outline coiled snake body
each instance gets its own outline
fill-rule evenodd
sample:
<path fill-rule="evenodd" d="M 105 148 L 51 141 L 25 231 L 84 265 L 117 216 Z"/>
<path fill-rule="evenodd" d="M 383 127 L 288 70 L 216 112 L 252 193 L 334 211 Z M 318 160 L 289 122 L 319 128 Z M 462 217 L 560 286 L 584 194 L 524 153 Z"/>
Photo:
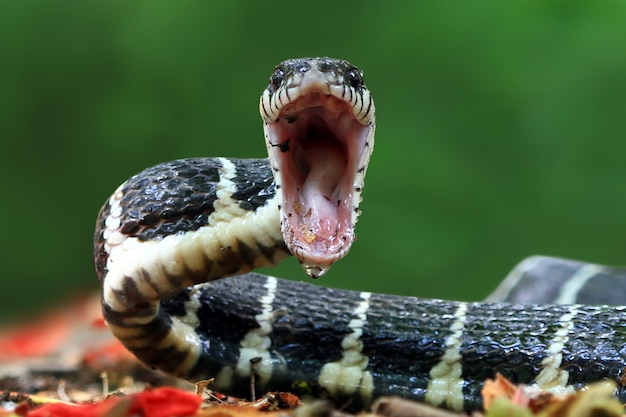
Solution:
<path fill-rule="evenodd" d="M 260 104 L 269 159 L 194 158 L 164 163 L 143 171 L 120 186 L 102 208 L 97 223 L 94 248 L 95 266 L 103 288 L 102 309 L 111 331 L 136 356 L 150 366 L 192 380 L 215 377 L 215 389 L 237 395 L 248 395 L 252 376 L 259 390 L 305 390 L 358 410 L 380 395 L 394 394 L 448 408 L 469 410 L 481 408 L 480 390 L 485 379 L 499 372 L 513 380 L 548 388 L 580 388 L 595 380 L 610 379 L 618 382 L 617 395 L 626 400 L 626 392 L 621 385 L 626 364 L 626 318 L 625 307 L 451 302 L 330 289 L 247 272 L 261 266 L 273 265 L 293 253 L 309 276 L 318 277 L 347 253 L 352 243 L 365 172 L 374 140 L 374 103 L 358 69 L 348 62 L 326 58 L 307 58 L 286 61 L 275 68 Z M 212 281 L 236 274 L 243 274 L 229 279 Z M 524 274 L 537 270 L 534 263 Z"/>

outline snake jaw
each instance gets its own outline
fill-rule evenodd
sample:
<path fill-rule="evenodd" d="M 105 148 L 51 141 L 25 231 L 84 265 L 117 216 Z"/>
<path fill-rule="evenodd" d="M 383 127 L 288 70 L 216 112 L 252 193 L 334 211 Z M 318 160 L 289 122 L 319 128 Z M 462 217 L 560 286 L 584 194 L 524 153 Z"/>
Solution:
<path fill-rule="evenodd" d="M 266 144 L 276 183 L 283 237 L 288 248 L 297 257 L 308 276 L 316 278 L 326 273 L 332 264 L 347 254 L 355 237 L 354 230 L 358 215 L 364 176 L 372 149 L 375 125 L 373 114 L 374 106 L 369 92 L 360 79 L 355 82 L 355 76 L 360 77 L 360 71 L 346 62 L 323 58 L 287 61 L 278 66 L 261 98 L 261 112 L 263 116 Z"/>

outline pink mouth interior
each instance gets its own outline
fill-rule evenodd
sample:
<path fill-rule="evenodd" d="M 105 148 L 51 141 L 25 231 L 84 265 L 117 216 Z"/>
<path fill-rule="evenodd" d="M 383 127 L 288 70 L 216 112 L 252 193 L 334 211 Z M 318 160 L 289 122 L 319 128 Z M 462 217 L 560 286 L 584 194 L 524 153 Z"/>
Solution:
<path fill-rule="evenodd" d="M 279 170 L 275 175 L 280 175 L 282 186 L 283 231 L 288 247 L 304 265 L 315 265 L 322 271 L 311 276 L 318 276 L 334 262 L 347 254 L 354 237 L 354 211 L 359 203 L 353 201 L 355 189 L 355 177 L 365 138 L 363 127 L 354 117 L 350 106 L 337 98 L 319 93 L 312 93 L 282 108 L 279 119 L 270 125 L 270 152 Z"/>

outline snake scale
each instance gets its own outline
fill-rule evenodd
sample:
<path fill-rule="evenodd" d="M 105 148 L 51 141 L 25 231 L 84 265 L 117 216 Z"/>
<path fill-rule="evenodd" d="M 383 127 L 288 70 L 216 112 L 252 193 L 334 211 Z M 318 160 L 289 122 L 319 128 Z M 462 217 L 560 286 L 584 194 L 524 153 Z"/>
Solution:
<path fill-rule="evenodd" d="M 351 248 L 366 169 L 374 142 L 374 103 L 358 68 L 345 61 L 326 58 L 305 58 L 285 61 L 276 67 L 259 101 L 269 159 L 196 158 L 173 161 L 149 168 L 123 183 L 106 202 L 97 219 L 94 248 L 95 267 L 103 289 L 102 302 L 103 314 L 113 334 L 145 364 L 191 381 L 215 377 L 214 389 L 231 395 L 248 396 L 252 377 L 257 390 L 304 391 L 354 409 L 366 408 L 378 395 L 397 395 L 456 410 L 481 409 L 480 391 L 485 380 L 499 372 L 513 381 L 544 388 L 579 389 L 594 381 L 609 379 L 617 382 L 616 395 L 625 402 L 626 334 L 626 308 L 578 304 L 556 305 L 454 302 L 324 288 L 252 273 L 256 267 L 274 265 L 293 253 L 311 278 L 321 276 Z M 543 275 L 547 283 L 558 268 Z M 534 265 L 521 275 L 537 270 Z M 509 282 L 506 292 L 516 285 Z"/>

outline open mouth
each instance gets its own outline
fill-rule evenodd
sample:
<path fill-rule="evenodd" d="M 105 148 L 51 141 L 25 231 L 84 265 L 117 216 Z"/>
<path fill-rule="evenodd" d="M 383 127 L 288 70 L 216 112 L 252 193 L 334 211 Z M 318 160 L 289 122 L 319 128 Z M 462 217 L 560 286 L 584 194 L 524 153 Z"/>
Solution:
<path fill-rule="evenodd" d="M 363 121 L 357 117 L 354 104 L 341 98 L 346 95 L 345 89 L 339 94 L 333 94 L 333 89 L 324 78 L 305 85 L 300 84 L 296 99 L 278 105 L 273 102 L 276 118 L 265 123 L 267 147 L 277 186 L 277 194 L 281 211 L 281 225 L 286 244 L 290 250 L 298 259 L 309 276 L 318 277 L 325 273 L 332 264 L 347 254 L 355 238 L 354 229 L 358 214 L 364 175 L 373 143 L 374 119 Z M 360 104 L 362 114 L 364 105 L 362 98 Z"/>

